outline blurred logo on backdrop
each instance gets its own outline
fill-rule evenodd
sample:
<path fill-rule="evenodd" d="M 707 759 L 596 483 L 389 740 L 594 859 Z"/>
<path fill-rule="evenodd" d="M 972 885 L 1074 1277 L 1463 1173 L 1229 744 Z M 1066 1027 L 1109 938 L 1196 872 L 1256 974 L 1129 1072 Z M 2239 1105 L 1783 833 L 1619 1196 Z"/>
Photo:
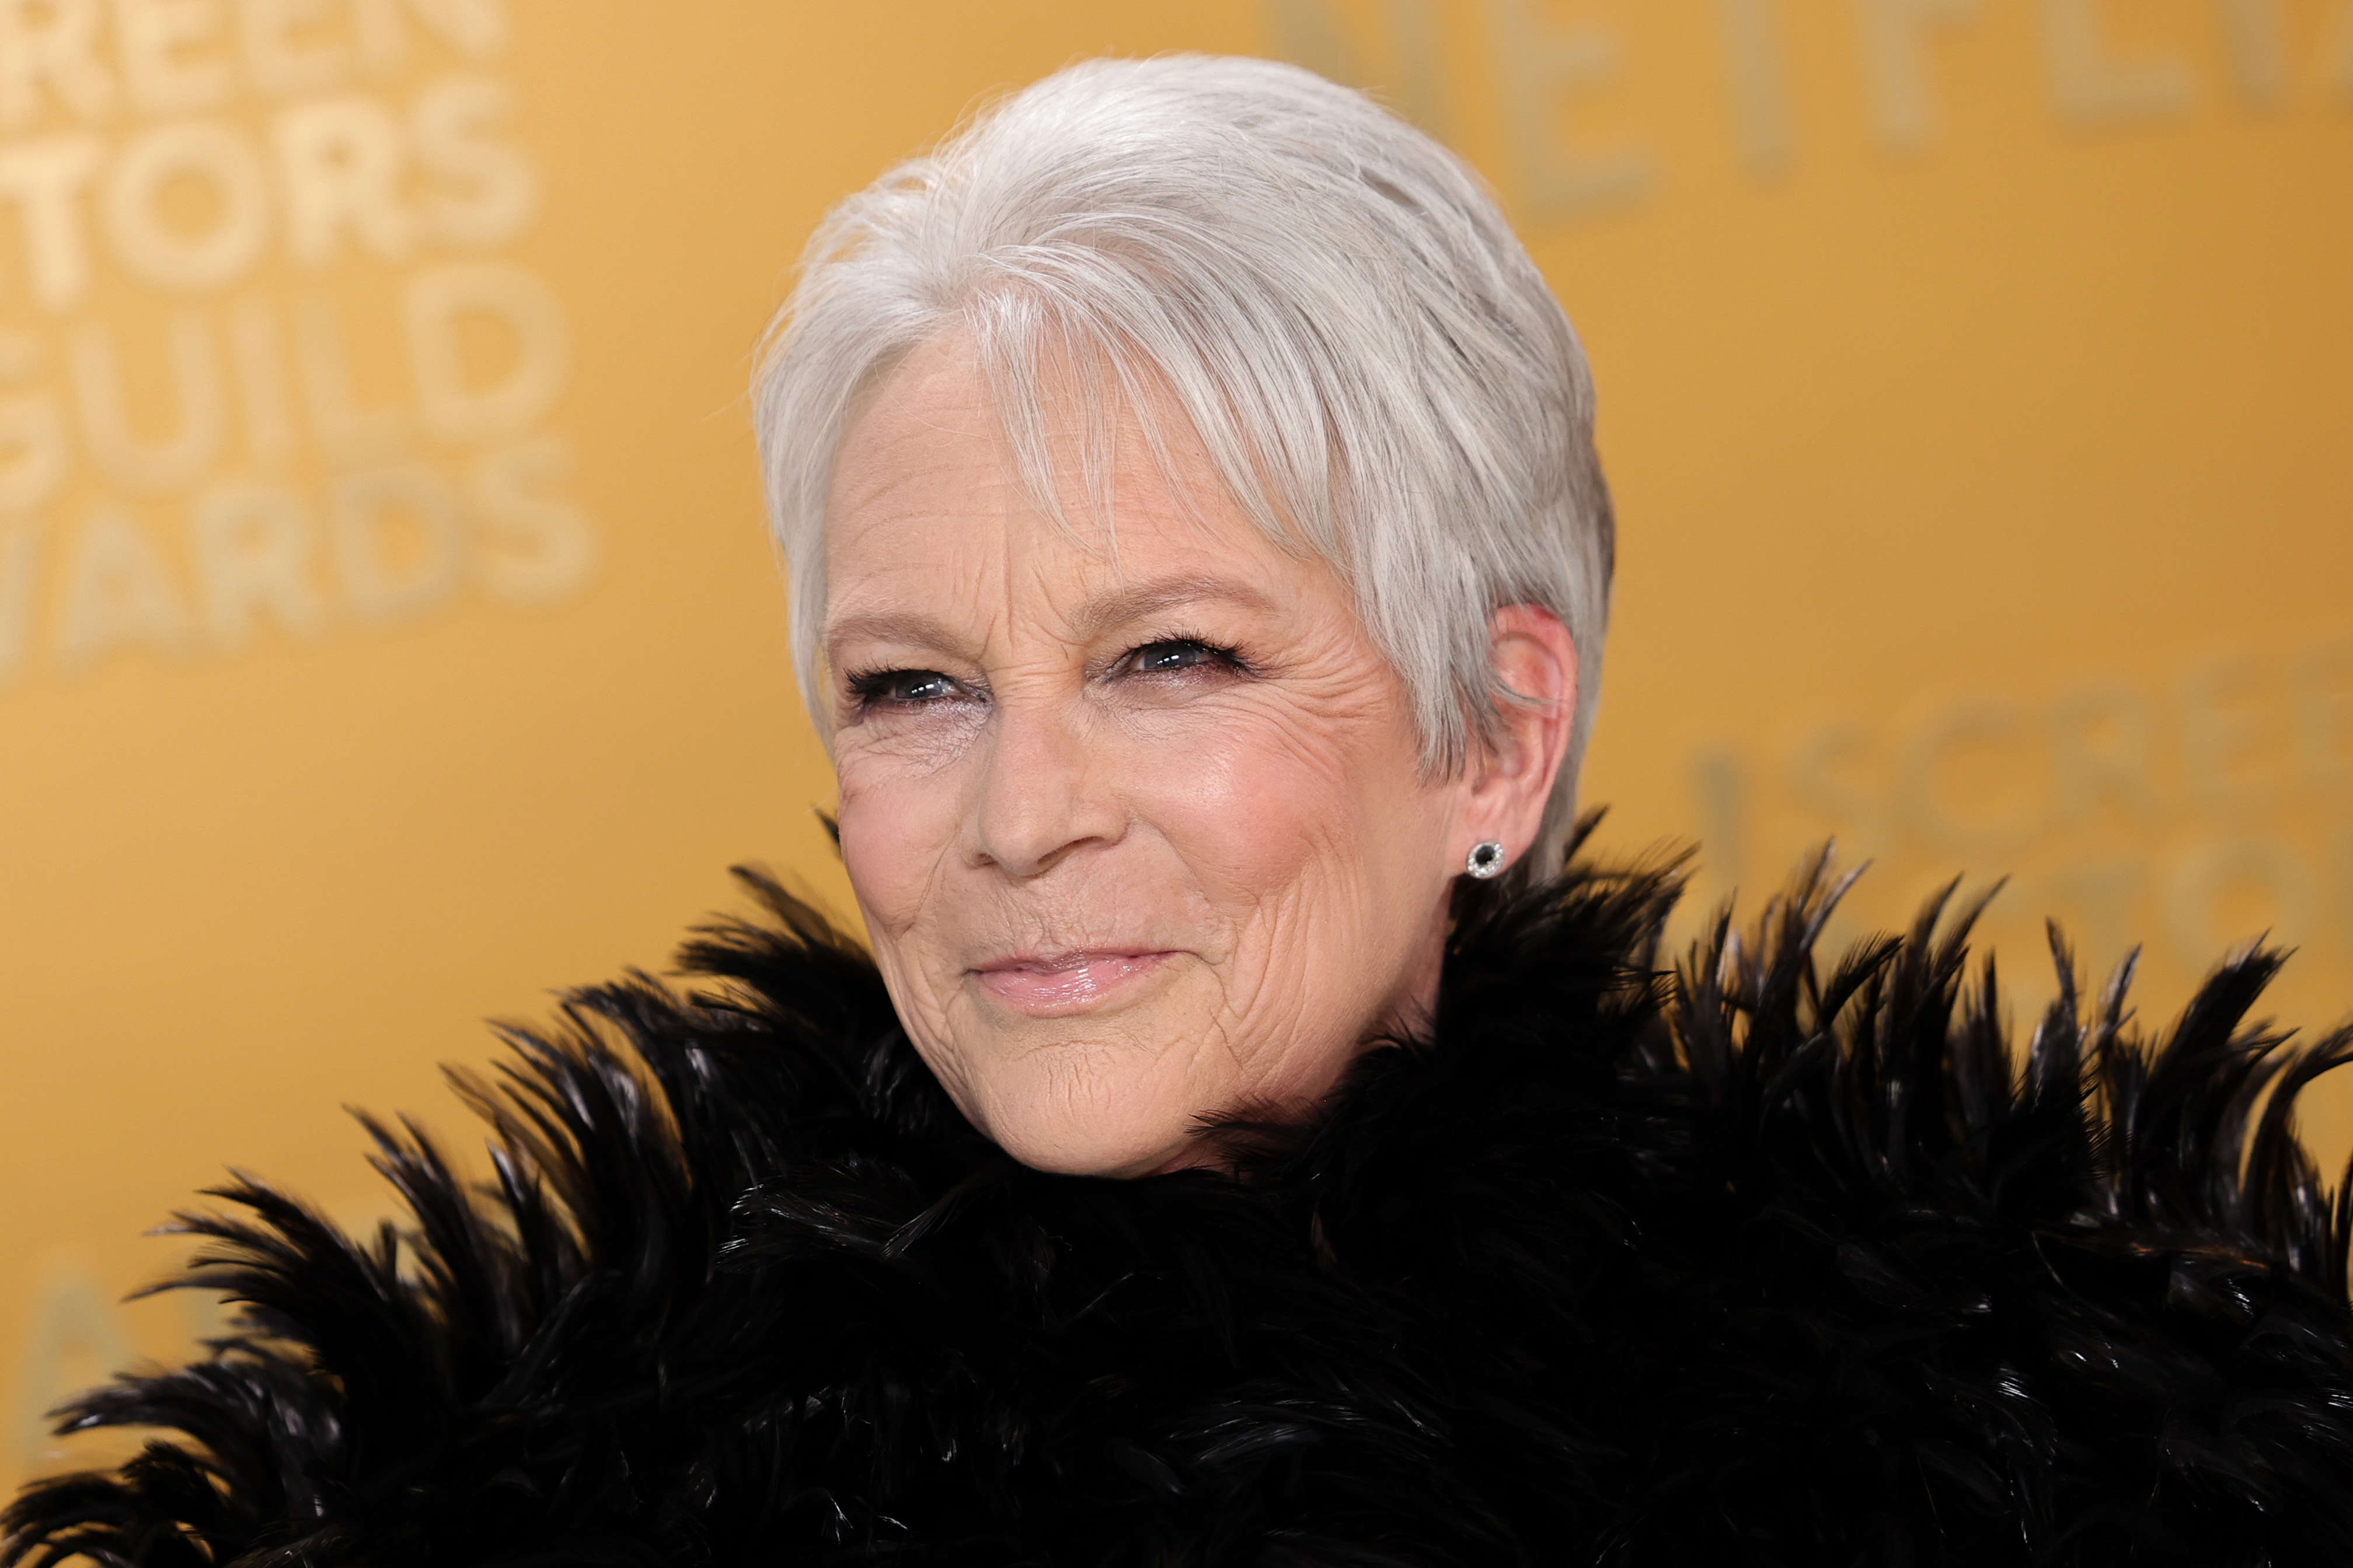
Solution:
<path fill-rule="evenodd" d="M 1717 735 L 1694 747 L 1686 778 L 1709 890 L 1742 890 L 1749 912 L 1809 851 L 1832 841 L 1842 865 L 1870 864 L 1841 921 L 1849 931 L 1899 925 L 1959 868 L 2008 880 L 1988 920 L 2022 1001 L 2054 988 L 2040 949 L 2045 916 L 2060 919 L 2084 963 L 2103 970 L 2137 949 L 2148 995 L 2179 995 L 2228 948 L 2258 933 L 2303 952 L 2284 989 L 2333 1010 L 2353 964 L 2353 636 L 2214 649 L 2167 669 L 2124 667 L 2012 689 L 1928 689 L 1874 714 L 1761 713 L 1752 733 Z M 1830 134 L 1869 147 L 1889 169 L 1957 150 L 1950 106 L 1954 53 L 1991 36 L 2000 69 L 2033 87 L 2039 131 L 2054 138 L 2155 133 L 2215 110 L 2239 121 L 2353 110 L 2353 0 L 2215 0 L 2151 16 L 2116 0 L 1859 0 L 1812 9 L 1783 0 L 1694 0 L 1714 51 L 1637 55 L 1629 9 L 1518 0 L 1265 0 L 1270 34 L 1289 59 L 1376 91 L 1418 124 L 1483 159 L 1535 238 L 1664 204 L 1687 174 L 1621 112 L 1628 100 L 1657 110 L 1672 78 L 1718 106 L 1713 134 L 1696 139 L 1752 184 L 1793 188 Z M 1800 23 L 1811 46 L 1837 49 L 1855 89 L 1841 121 L 1799 100 L 1791 41 Z"/>
<path fill-rule="evenodd" d="M 2137 948 L 2166 993 L 2179 993 L 2232 945 L 2258 933 L 2303 952 L 2291 978 L 2341 977 L 2353 964 L 2353 636 L 2310 639 L 2278 655 L 2241 650 L 2204 654 L 2155 677 L 2116 670 L 2063 679 L 2038 689 L 1939 693 L 1881 715 L 1795 717 L 1760 744 L 1712 743 L 1694 759 L 1695 816 L 1716 883 L 1763 890 L 1811 846 L 1834 838 L 1845 861 L 1873 866 L 1857 891 L 1853 919 L 1878 925 L 1899 923 L 1957 867 L 2006 868 L 2011 882 L 1992 911 L 1996 941 L 2031 998 L 2052 989 L 2034 952 L 2042 918 L 2058 918 L 2084 962 L 2103 971 Z"/>
<path fill-rule="evenodd" d="M 1268 24 L 1280 54 L 1335 79 L 1370 88 L 1430 133 L 1461 144 L 1472 109 L 1497 118 L 1503 179 L 1523 219 L 1541 224 L 1605 214 L 1651 195 L 1662 183 L 1659 158 L 1641 140 L 1583 134 L 1577 121 L 1592 102 L 1630 90 L 1657 100 L 1659 68 L 1711 74 L 1723 110 L 1725 152 L 1755 176 L 1787 174 L 1800 154 L 1788 38 L 1801 8 L 1785 0 L 1694 0 L 1714 25 L 1716 57 L 1630 61 L 1624 28 L 1602 15 L 1525 0 L 1264 0 Z M 2119 38 L 2127 8 L 2111 0 L 2029 0 L 2034 50 L 2013 62 L 2020 74 L 2038 79 L 2055 129 L 2105 131 L 2162 126 L 2191 116 L 2218 85 L 2242 112 L 2274 112 L 2315 85 L 2340 103 L 2353 103 L 2353 0 L 2326 0 L 2328 14 L 2317 28 L 2292 25 L 2287 0 L 2212 0 L 2189 47 L 2154 50 Z M 1993 19 L 1984 0 L 1853 0 L 1834 14 L 1862 89 L 1853 131 L 1893 157 L 1930 153 L 1946 136 L 1940 66 L 1952 47 Z M 1475 63 L 1479 90 L 1463 93 L 1452 66 L 1457 58 Z"/>
<path fill-rule="evenodd" d="M 501 0 L 0 0 L 0 684 L 57 679 L 121 655 L 226 658 L 269 636 L 307 641 L 424 621 L 467 599 L 522 610 L 577 595 L 596 566 L 597 533 L 567 489 L 568 451 L 548 419 L 567 386 L 567 323 L 551 290 L 511 253 L 541 210 L 542 172 L 518 132 L 519 96 L 499 68 L 514 40 Z"/>

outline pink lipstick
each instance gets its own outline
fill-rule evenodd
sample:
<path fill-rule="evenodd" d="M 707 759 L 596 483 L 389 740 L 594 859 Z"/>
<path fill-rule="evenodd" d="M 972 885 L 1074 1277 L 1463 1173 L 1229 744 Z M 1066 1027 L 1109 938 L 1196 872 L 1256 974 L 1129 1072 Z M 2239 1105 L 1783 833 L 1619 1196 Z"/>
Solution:
<path fill-rule="evenodd" d="M 1060 1016 L 1084 1011 L 1161 966 L 1172 954 L 1166 952 L 1124 952 L 1084 951 L 1046 954 L 1024 954 L 978 966 L 972 972 L 984 991 L 1004 1005 L 1034 1016 Z"/>

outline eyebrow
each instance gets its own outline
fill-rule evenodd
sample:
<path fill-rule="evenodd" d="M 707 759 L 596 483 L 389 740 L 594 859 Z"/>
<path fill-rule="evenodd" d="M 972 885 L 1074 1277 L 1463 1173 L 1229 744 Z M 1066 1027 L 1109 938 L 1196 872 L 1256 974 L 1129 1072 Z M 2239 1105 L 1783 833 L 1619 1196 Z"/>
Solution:
<path fill-rule="evenodd" d="M 824 628 L 824 644 L 828 647 L 854 638 L 946 647 L 955 643 L 944 624 L 930 616 L 911 612 L 880 610 L 828 620 Z"/>
<path fill-rule="evenodd" d="M 1219 601 L 1263 614 L 1274 610 L 1272 598 L 1250 584 L 1226 577 L 1198 574 L 1166 578 L 1128 587 L 1088 601 L 1073 616 L 1073 631 L 1088 641 L 1119 627 L 1188 605 Z M 824 641 L 828 647 L 851 640 L 874 640 L 951 649 L 962 642 L 942 621 L 923 613 L 888 609 L 853 614 L 827 623 Z"/>
<path fill-rule="evenodd" d="M 1075 629 L 1090 639 L 1105 632 L 1187 605 L 1208 602 L 1223 602 L 1253 611 L 1269 612 L 1274 607 L 1271 597 L 1247 584 L 1223 577 L 1199 574 L 1167 578 L 1141 584 L 1090 601 L 1074 618 Z"/>

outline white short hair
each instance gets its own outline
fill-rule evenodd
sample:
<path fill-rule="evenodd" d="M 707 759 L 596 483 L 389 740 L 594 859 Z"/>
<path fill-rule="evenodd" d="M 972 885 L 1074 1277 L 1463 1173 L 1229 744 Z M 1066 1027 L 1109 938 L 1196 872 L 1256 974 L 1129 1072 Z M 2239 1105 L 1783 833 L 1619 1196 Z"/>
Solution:
<path fill-rule="evenodd" d="M 772 522 L 790 578 L 792 644 L 803 695 L 822 734 L 831 726 L 820 661 L 826 595 L 823 520 L 837 452 L 861 394 L 917 345 L 956 330 L 971 334 L 1028 489 L 1059 516 L 1047 411 L 1071 364 L 1141 411 L 1149 384 L 1188 419 L 1236 504 L 1267 535 L 1327 561 L 1352 590 L 1364 624 L 1409 689 L 1426 770 L 1458 770 L 1508 700 L 1494 673 L 1488 617 L 1502 605 L 1537 605 L 1560 617 L 1578 649 L 1578 690 L 1570 752 L 1530 861 L 1539 876 L 1554 869 L 1575 813 L 1576 781 L 1599 690 L 1614 550 L 1612 506 L 1594 449 L 1591 376 L 1575 331 L 1482 182 L 1458 156 L 1362 95 L 1293 66 L 1251 58 L 1176 56 L 1083 62 L 1035 83 L 832 209 L 809 242 L 796 289 L 770 328 L 754 382 L 754 416 Z M 1090 449 L 1086 494 L 1098 494 L 1100 452 Z"/>

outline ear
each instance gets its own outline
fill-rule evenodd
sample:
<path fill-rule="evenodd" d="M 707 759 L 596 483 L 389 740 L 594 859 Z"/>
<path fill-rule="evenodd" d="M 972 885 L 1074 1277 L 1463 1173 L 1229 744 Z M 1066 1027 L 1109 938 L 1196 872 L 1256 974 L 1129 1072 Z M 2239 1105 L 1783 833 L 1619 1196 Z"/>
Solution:
<path fill-rule="evenodd" d="M 1503 843 L 1508 859 L 1515 864 L 1534 847 L 1556 776 L 1567 759 L 1577 706 L 1578 670 L 1577 649 L 1564 624 L 1547 609 L 1521 604 L 1498 609 L 1489 617 L 1493 668 L 1505 695 L 1498 695 L 1493 742 L 1474 755 L 1465 781 L 1464 822 L 1472 836 L 1460 851 L 1466 857 L 1473 844 L 1491 840 Z"/>

